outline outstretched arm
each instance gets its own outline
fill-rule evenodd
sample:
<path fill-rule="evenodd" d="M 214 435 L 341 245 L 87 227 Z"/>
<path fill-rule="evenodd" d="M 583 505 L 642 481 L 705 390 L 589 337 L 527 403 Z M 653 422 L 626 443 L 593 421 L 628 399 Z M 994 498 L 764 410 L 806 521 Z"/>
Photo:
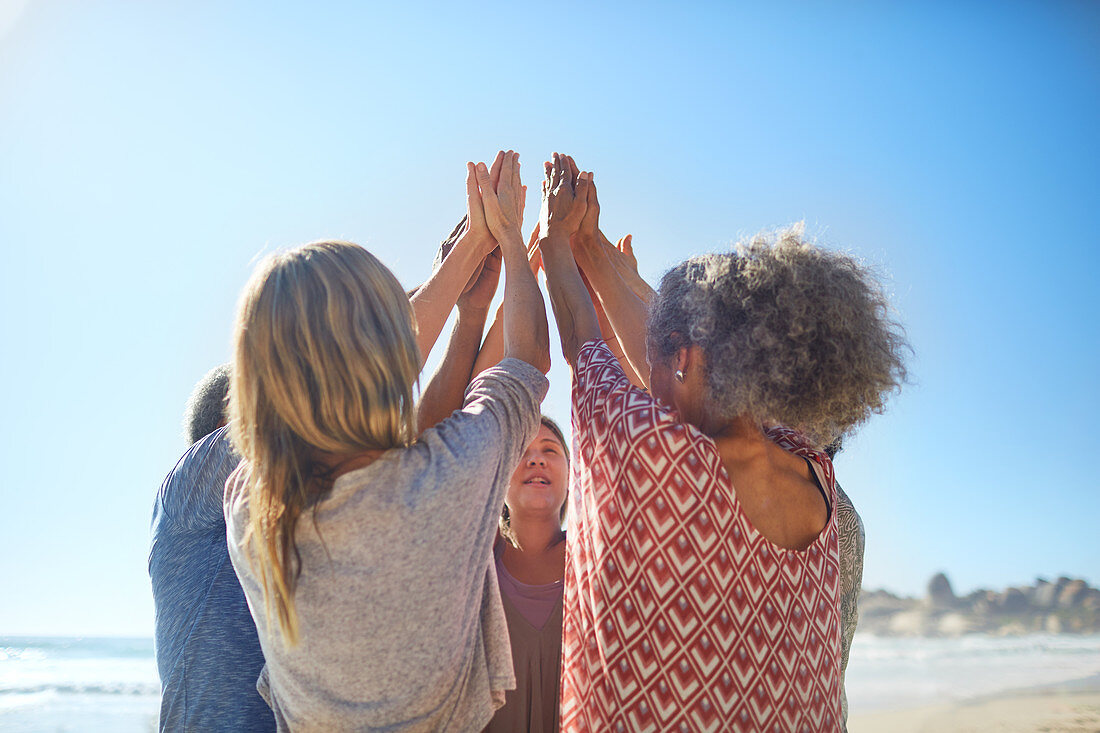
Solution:
<path fill-rule="evenodd" d="M 604 245 L 598 228 L 599 206 L 596 188 L 589 173 L 585 214 L 571 241 L 575 258 L 603 308 L 625 356 L 638 380 L 645 383 L 648 373 L 645 337 L 648 305 L 624 279 L 610 257 L 609 248 Z M 615 254 L 621 257 L 625 254 L 615 248 Z M 627 266 L 631 270 L 636 274 L 636 268 Z"/>
<path fill-rule="evenodd" d="M 596 312 L 602 337 L 607 347 L 616 358 L 630 382 L 636 387 L 645 388 L 645 384 L 625 355 L 619 341 L 598 297 L 587 279 L 583 270 L 581 270 L 581 277 L 585 284 Z"/>
<path fill-rule="evenodd" d="M 471 373 L 478 350 L 489 307 L 496 289 L 501 267 L 501 256 L 498 248 L 485 258 L 475 281 L 469 284 L 457 301 L 458 316 L 442 362 L 424 390 L 418 408 L 418 423 L 422 431 L 434 426 L 461 407 L 466 388 L 471 378 Z"/>
<path fill-rule="evenodd" d="M 471 376 L 476 376 L 486 369 L 499 363 L 504 354 L 504 309 L 502 304 L 498 308 L 480 349 Z M 533 274 L 537 276 L 537 272 L 541 265 L 541 261 L 538 246 L 538 238 L 539 228 L 537 223 L 527 244 L 527 255 Z"/>
<path fill-rule="evenodd" d="M 620 238 L 618 245 L 612 243 L 598 226 L 599 205 L 596 201 L 594 207 L 588 207 L 578 235 L 597 240 L 603 245 L 602 249 L 615 269 L 634 294 L 648 305 L 656 294 L 653 288 L 639 275 L 637 261 L 632 248 L 632 234 Z M 572 176 L 572 180 L 576 181 L 580 171 L 571 156 L 562 156 L 565 165 Z"/>
<path fill-rule="evenodd" d="M 476 181 L 483 199 L 485 220 L 490 231 L 499 244 L 503 256 L 505 277 L 503 338 L 504 342 L 504 357 L 518 358 L 546 372 L 549 368 L 548 335 L 544 303 L 536 281 L 530 267 L 520 231 L 523 209 L 523 188 L 520 181 L 518 155 L 512 151 L 498 153 L 497 160 L 500 164 L 499 182 L 494 186 L 489 171 L 483 163 L 471 168 L 476 174 Z"/>
<path fill-rule="evenodd" d="M 481 197 L 473 171 L 468 167 L 466 184 L 467 192 L 467 212 L 465 223 L 461 222 L 444 242 L 443 249 L 450 249 L 426 282 L 409 295 L 417 324 L 417 340 L 423 365 L 442 330 L 460 294 L 488 253 L 495 248 L 496 244 L 486 224 Z"/>
<path fill-rule="evenodd" d="M 574 183 L 563 157 L 555 153 L 552 163 L 546 163 L 546 178 L 543 184 L 543 198 L 540 218 L 541 238 L 539 244 L 551 302 L 557 323 L 564 355 L 571 366 L 575 369 L 580 348 L 587 341 L 601 337 L 596 311 L 576 264 L 570 245 L 570 238 L 578 229 L 586 207 L 587 191 L 591 181 L 591 173 L 581 172 Z"/>

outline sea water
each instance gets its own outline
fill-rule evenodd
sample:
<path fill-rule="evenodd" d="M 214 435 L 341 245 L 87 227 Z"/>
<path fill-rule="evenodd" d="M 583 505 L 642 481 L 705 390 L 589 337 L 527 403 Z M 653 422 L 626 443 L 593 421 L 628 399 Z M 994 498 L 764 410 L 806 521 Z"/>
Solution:
<path fill-rule="evenodd" d="M 957 638 L 881 638 L 857 633 L 854 639 L 846 674 L 846 687 L 850 710 L 885 710 L 955 702 L 1015 690 L 1038 687 L 1100 676 L 1100 635 L 1058 635 L 1040 634 L 1012 637 L 974 635 Z"/>
<path fill-rule="evenodd" d="M 1059 683 L 1100 674 L 1100 636 L 1042 635 L 1002 638 L 972 636 L 955 639 L 880 638 L 857 634 L 850 656 L 846 686 L 852 711 L 884 710 L 956 701 L 1015 689 Z M 72 731 L 138 733 L 156 730 L 160 690 L 151 639 L 27 637 L 0 637 L 0 731 Z"/>
<path fill-rule="evenodd" d="M 110 731 L 146 733 L 157 730 L 160 687 L 151 638 L 0 637 L 0 731 L 33 731 L 106 733 Z"/>

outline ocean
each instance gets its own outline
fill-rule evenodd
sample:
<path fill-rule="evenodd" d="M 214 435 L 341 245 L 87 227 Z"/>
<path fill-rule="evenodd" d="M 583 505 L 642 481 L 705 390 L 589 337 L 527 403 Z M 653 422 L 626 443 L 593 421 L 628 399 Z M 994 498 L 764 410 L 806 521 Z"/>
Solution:
<path fill-rule="evenodd" d="M 157 730 L 160 687 L 151 638 L 0 637 L 0 731 L 61 733 L 71 731 L 95 733 L 114 731 L 146 733 Z"/>
<path fill-rule="evenodd" d="M 143 733 L 156 730 L 159 701 L 159 683 L 151 638 L 0 637 L 0 731 L 38 732 Z M 888 710 L 967 699 L 1009 690 L 1057 683 L 1100 675 L 1100 636 L 1043 635 L 1001 638 L 973 636 L 956 639 L 891 639 L 856 634 L 847 673 L 847 690 L 852 711 Z"/>

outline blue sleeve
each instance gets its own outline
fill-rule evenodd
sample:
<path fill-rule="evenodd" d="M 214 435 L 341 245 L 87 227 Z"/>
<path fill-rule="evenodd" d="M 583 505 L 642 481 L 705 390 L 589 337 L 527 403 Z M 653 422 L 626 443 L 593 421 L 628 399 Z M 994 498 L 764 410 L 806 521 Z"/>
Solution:
<path fill-rule="evenodd" d="M 223 500 L 225 482 L 241 460 L 233 451 L 229 440 L 228 427 L 223 427 L 194 444 L 184 455 L 164 481 L 158 496 L 157 509 L 179 529 L 189 531 L 218 528 L 224 525 Z"/>

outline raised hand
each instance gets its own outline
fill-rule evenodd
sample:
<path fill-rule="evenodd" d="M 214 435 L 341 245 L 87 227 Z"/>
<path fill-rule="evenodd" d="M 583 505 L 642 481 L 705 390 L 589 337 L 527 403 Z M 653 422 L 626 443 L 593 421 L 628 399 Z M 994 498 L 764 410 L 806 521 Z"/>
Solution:
<path fill-rule="evenodd" d="M 501 252 L 499 246 L 487 255 L 479 267 L 478 271 L 470 278 L 463 292 L 458 298 L 457 305 L 459 311 L 480 311 L 487 312 L 494 296 L 496 291 L 502 266 Z"/>
<path fill-rule="evenodd" d="M 519 177 L 519 154 L 512 151 L 499 151 L 490 170 L 490 182 L 493 190 L 498 192 L 498 196 L 500 195 L 499 186 L 502 172 L 504 168 L 505 159 L 508 154 L 514 155 L 515 169 L 515 173 L 517 180 Z M 521 229 L 526 198 L 527 186 L 520 185 L 520 194 L 516 213 Z"/>
<path fill-rule="evenodd" d="M 518 238 L 522 247 L 521 230 L 525 192 L 520 179 L 518 154 L 513 151 L 500 151 L 490 168 L 479 162 L 473 169 L 480 195 L 484 220 L 489 231 L 499 244 L 505 239 Z"/>
<path fill-rule="evenodd" d="M 434 258 L 432 267 L 433 271 L 438 269 L 457 243 L 465 236 L 468 230 L 469 215 L 465 213 L 458 223 L 449 235 L 443 240 L 442 240 Z"/>
<path fill-rule="evenodd" d="M 500 248 L 505 276 L 503 334 L 503 355 L 520 359 L 545 371 L 549 370 L 548 337 L 544 303 L 529 262 L 520 231 L 522 223 L 525 192 L 520 179 L 518 155 L 512 150 L 499 152 L 490 169 L 483 162 L 469 168 L 476 178 L 476 186 L 480 196 L 485 223 Z"/>
<path fill-rule="evenodd" d="M 440 246 L 434 261 L 432 273 L 427 281 L 408 294 L 417 322 L 417 342 L 421 352 L 422 364 L 427 358 L 459 296 L 472 287 L 480 278 L 486 256 L 497 248 L 497 241 L 488 227 L 483 200 L 475 166 L 467 162 L 466 193 L 466 214 Z"/>
<path fill-rule="evenodd" d="M 636 274 L 638 273 L 638 263 L 632 247 L 632 235 L 628 234 L 620 238 L 615 248 L 622 254 L 622 260 L 630 270 Z"/>
<path fill-rule="evenodd" d="M 607 340 L 609 324 L 622 349 L 622 360 L 629 368 L 624 369 L 636 384 L 641 382 L 640 375 L 647 374 L 644 324 L 653 291 L 637 274 L 637 264 L 629 239 L 624 238 L 618 247 L 610 243 L 599 229 L 600 206 L 592 172 L 579 171 L 571 157 L 555 155 L 553 163 L 546 164 L 547 180 L 544 184 L 542 255 L 552 302 L 558 319 L 563 347 L 571 364 L 581 343 L 598 335 Z M 601 305 L 607 318 L 596 313 Z M 548 222 L 553 234 L 546 236 Z M 582 318 L 583 322 L 572 323 L 575 318 Z M 575 177 L 576 186 L 569 187 Z"/>
<path fill-rule="evenodd" d="M 597 196 L 597 192 L 593 174 L 587 172 L 586 202 L 584 214 L 579 225 L 576 237 L 583 241 L 594 243 L 600 242 L 599 221 L 600 208 Z M 567 158 L 574 168 L 575 166 L 571 158 Z"/>
<path fill-rule="evenodd" d="M 471 245 L 479 259 L 486 255 L 496 247 L 496 242 L 487 224 L 482 196 L 479 187 L 475 168 L 473 163 L 467 162 L 466 197 L 467 213 L 465 218 L 466 226 L 456 241 Z"/>
<path fill-rule="evenodd" d="M 584 217 L 587 203 L 589 185 L 591 178 L 589 173 L 579 171 L 574 185 L 572 169 L 574 165 L 568 157 L 554 153 L 552 162 L 545 163 L 545 178 L 543 182 L 543 197 L 540 215 L 540 229 L 543 238 L 561 237 L 568 238 L 577 232 Z"/>
<path fill-rule="evenodd" d="M 575 190 L 579 179 L 580 171 L 573 158 L 568 155 L 563 155 L 562 158 L 571 183 Z"/>

